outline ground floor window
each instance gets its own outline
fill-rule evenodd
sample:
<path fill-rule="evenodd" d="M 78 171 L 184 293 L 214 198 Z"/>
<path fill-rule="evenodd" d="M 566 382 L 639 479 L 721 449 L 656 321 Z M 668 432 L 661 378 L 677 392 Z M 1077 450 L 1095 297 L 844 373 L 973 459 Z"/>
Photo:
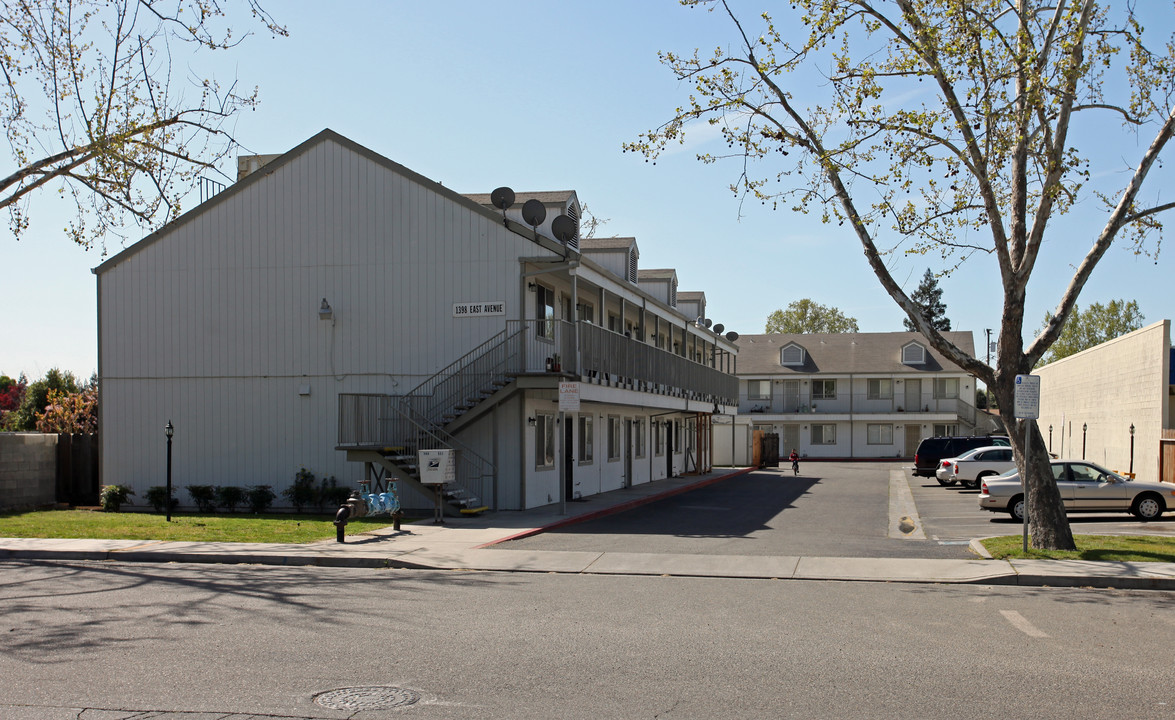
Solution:
<path fill-rule="evenodd" d="M 607 420 L 608 424 L 608 461 L 616 461 L 620 459 L 621 451 L 621 424 L 619 416 L 609 416 Z"/>
<path fill-rule="evenodd" d="M 673 421 L 673 444 L 676 452 L 681 452 L 682 444 L 682 423 L 680 419 Z"/>
<path fill-rule="evenodd" d="M 654 448 L 654 452 L 656 456 L 663 456 L 665 449 L 665 423 L 660 421 L 655 421 L 653 424 Z"/>
<path fill-rule="evenodd" d="M 554 416 L 547 414 L 536 414 L 535 450 L 536 448 L 535 464 L 537 469 L 554 468 L 555 449 L 555 427 Z"/>
<path fill-rule="evenodd" d="M 836 424 L 811 424 L 811 445 L 832 445 L 836 444 Z"/>
<path fill-rule="evenodd" d="M 578 450 L 579 464 L 586 465 L 593 463 L 594 426 L 593 423 L 594 417 L 591 415 L 579 415 L 578 442 Z"/>
<path fill-rule="evenodd" d="M 934 424 L 934 436 L 955 436 L 959 435 L 959 428 L 958 424 Z"/>
<path fill-rule="evenodd" d="M 645 418 L 638 418 L 634 421 L 635 437 L 635 457 L 640 458 L 646 457 L 646 422 Z"/>
<path fill-rule="evenodd" d="M 889 445 L 893 443 L 893 426 L 890 424 L 867 424 L 867 443 L 871 445 Z"/>

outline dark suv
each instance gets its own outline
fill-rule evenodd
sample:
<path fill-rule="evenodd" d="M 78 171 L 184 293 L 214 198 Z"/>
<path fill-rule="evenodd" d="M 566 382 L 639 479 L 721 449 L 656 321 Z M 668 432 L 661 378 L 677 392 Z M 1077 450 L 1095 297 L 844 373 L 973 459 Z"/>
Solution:
<path fill-rule="evenodd" d="M 978 436 L 932 437 L 923 439 L 917 448 L 914 459 L 915 463 L 913 473 L 916 476 L 933 477 L 940 462 L 944 459 L 957 457 L 970 450 L 986 446 L 1011 446 L 1007 436 L 993 435 Z"/>

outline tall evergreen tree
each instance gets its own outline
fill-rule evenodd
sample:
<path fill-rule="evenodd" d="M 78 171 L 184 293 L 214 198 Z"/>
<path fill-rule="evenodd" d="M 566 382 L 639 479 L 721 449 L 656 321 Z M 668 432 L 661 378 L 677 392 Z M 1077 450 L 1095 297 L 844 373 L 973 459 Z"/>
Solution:
<path fill-rule="evenodd" d="M 929 267 L 925 273 L 919 286 L 911 296 L 911 300 L 921 308 L 921 313 L 935 330 L 941 331 L 951 331 L 951 321 L 945 317 L 945 305 L 942 301 L 943 292 Z M 906 330 L 913 332 L 918 330 L 911 319 L 907 317 L 902 320 Z"/>

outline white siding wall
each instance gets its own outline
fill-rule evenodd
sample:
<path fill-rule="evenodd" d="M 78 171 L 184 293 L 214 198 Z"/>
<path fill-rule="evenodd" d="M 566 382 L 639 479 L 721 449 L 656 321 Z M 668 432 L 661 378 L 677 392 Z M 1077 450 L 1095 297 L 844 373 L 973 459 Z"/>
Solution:
<path fill-rule="evenodd" d="M 1170 321 L 1162 321 L 1035 370 L 1041 379 L 1041 415 L 1037 422 L 1047 445 L 1050 424 L 1053 428 L 1052 452 L 1065 456 L 1080 459 L 1082 450 L 1082 424 L 1089 426 L 1085 436 L 1086 459 L 1105 465 L 1110 469 L 1125 471 L 1130 467 L 1130 424 L 1135 426 L 1134 470 L 1142 478 L 1157 479 L 1159 467 L 1159 441 L 1162 429 L 1169 426 L 1169 387 Z"/>
<path fill-rule="evenodd" d="M 169 418 L 176 424 L 174 484 L 275 484 L 291 480 L 299 467 L 356 481 L 363 470 L 336 451 L 336 395 L 341 392 L 400 392 L 409 388 L 503 328 L 505 318 L 453 319 L 452 304 L 463 301 L 505 301 L 509 318 L 518 317 L 518 257 L 541 254 L 540 248 L 503 228 L 501 223 L 335 142 L 327 140 L 236 191 L 227 191 L 124 258 L 116 258 L 99 275 L 100 351 L 103 479 L 131 485 L 141 499 L 147 487 L 162 482 L 164 444 L 161 429 Z M 318 308 L 324 296 L 334 310 L 334 323 L 318 319 Z M 309 398 L 297 394 L 304 384 L 312 386 Z"/>

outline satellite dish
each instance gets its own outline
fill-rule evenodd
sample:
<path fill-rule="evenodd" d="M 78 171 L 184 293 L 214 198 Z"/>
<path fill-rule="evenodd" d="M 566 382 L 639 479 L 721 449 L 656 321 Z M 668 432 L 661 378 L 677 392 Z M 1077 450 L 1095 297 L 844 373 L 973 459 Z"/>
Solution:
<path fill-rule="evenodd" d="M 724 330 L 724 325 L 722 324 L 718 324 L 714 325 L 713 329 L 716 334 L 721 334 Z"/>
<path fill-rule="evenodd" d="M 735 342 L 739 337 L 738 333 L 734 331 L 731 331 L 726 334 L 726 338 L 731 342 Z"/>
<path fill-rule="evenodd" d="M 551 228 L 555 238 L 566 244 L 572 242 L 576 235 L 576 227 L 575 223 L 570 217 L 561 214 L 553 219 Z"/>
<path fill-rule="evenodd" d="M 712 324 L 712 323 L 711 319 L 707 318 L 703 319 L 703 323 L 706 328 L 710 328 Z"/>
<path fill-rule="evenodd" d="M 536 199 L 530 199 L 523 204 L 522 211 L 522 216 L 525 222 L 533 227 L 537 227 L 544 222 L 546 215 L 546 209 L 542 202 Z"/>
<path fill-rule="evenodd" d="M 490 197 L 492 205 L 497 208 L 504 211 L 511 207 L 515 201 L 515 193 L 511 188 L 503 186 L 496 189 L 492 192 Z"/>

